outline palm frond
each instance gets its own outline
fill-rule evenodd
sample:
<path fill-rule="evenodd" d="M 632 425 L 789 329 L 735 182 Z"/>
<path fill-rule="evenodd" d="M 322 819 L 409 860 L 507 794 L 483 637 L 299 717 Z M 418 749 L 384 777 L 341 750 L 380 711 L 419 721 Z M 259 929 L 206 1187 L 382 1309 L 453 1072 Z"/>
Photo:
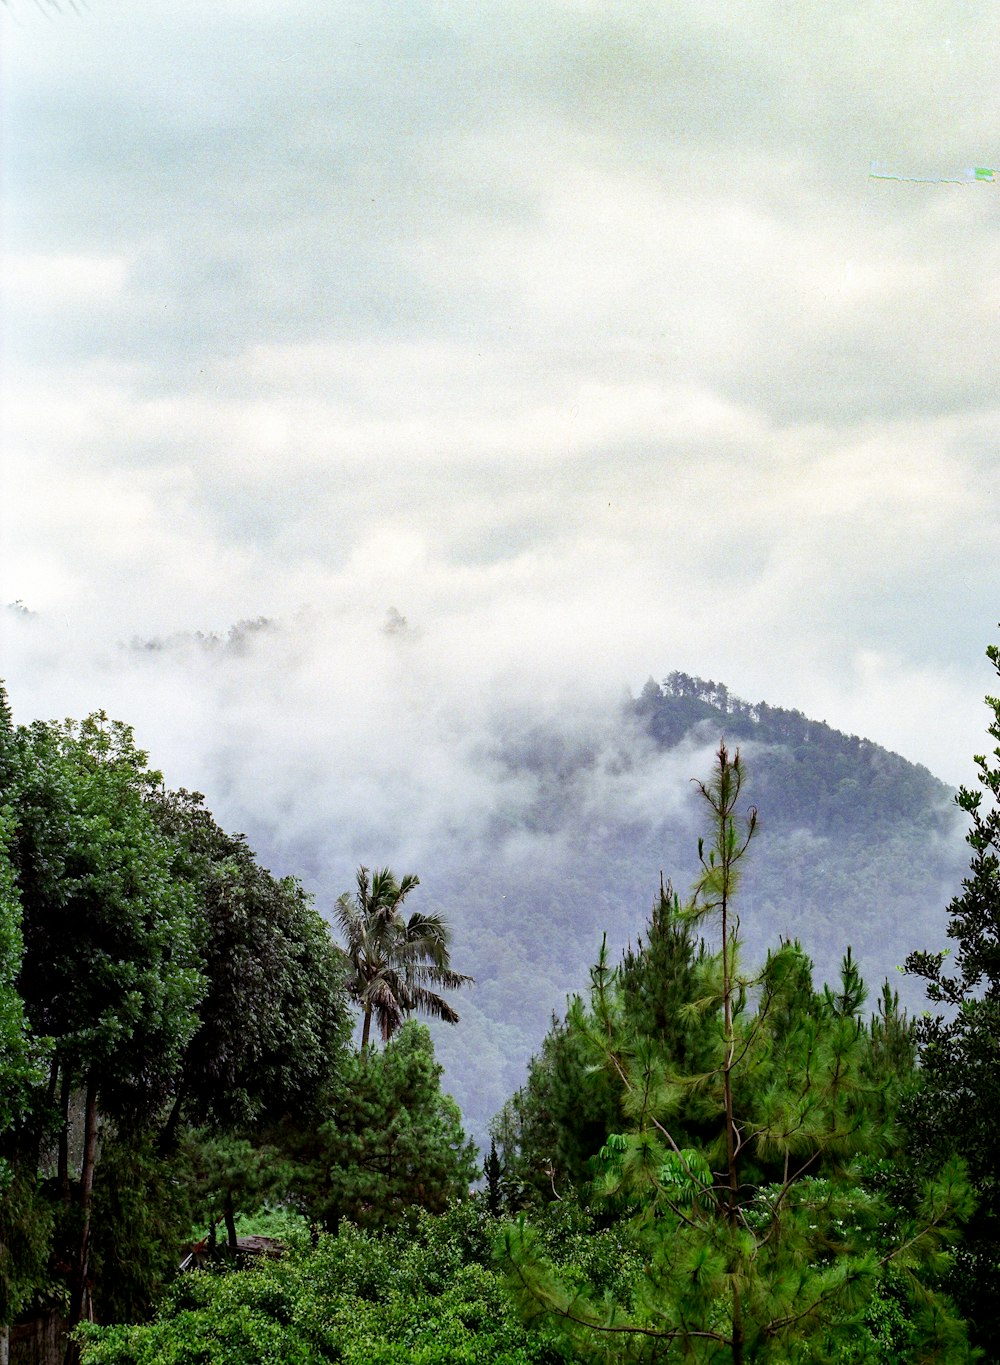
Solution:
<path fill-rule="evenodd" d="M 401 1025 L 406 1014 L 417 1010 L 448 1022 L 457 1022 L 458 1014 L 431 986 L 449 990 L 471 983 L 472 978 L 450 970 L 449 927 L 440 915 L 414 912 L 404 921 L 399 906 L 420 881 L 416 874 L 408 874 L 398 883 L 388 866 L 371 871 L 362 864 L 357 873 L 357 893 L 343 893 L 336 902 L 334 915 L 346 942 L 343 952 L 350 965 L 348 991 L 365 1013 L 363 1039 L 368 1040 L 368 1017 L 374 1017 L 386 1042 Z"/>

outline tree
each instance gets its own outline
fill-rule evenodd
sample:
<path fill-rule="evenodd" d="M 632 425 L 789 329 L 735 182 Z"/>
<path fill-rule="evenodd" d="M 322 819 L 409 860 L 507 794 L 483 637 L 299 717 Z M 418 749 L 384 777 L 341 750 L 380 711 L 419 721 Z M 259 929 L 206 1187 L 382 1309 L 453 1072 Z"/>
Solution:
<path fill-rule="evenodd" d="M 923 1084 L 905 1112 L 912 1156 L 919 1170 L 950 1152 L 957 1152 L 967 1163 L 979 1204 L 966 1230 L 958 1263 L 949 1284 L 974 1327 L 974 1337 L 989 1350 L 1000 1340 L 1000 1313 L 994 1288 L 1000 1271 L 1000 1182 L 996 1151 L 996 1117 L 1000 1109 L 1000 832 L 1000 697 L 986 696 L 993 716 L 987 731 L 996 744 L 990 755 L 975 755 L 979 790 L 961 786 L 955 801 L 972 822 L 966 838 L 972 850 L 969 873 L 949 907 L 947 935 L 957 946 L 950 973 L 944 969 L 950 951 L 912 953 L 905 970 L 924 979 L 930 1001 L 945 1007 L 946 1013 L 920 1020 L 917 1031 Z M 990 645 L 986 655 L 1000 675 L 1000 647 Z"/>
<path fill-rule="evenodd" d="M 89 1288 L 89 1253 L 99 1114 L 123 1128 L 140 1126 L 158 1111 L 170 1093 L 185 1046 L 196 1025 L 194 1009 L 204 987 L 194 956 L 191 896 L 170 876 L 170 851 L 153 824 L 146 802 L 149 793 L 161 780 L 135 745 L 130 728 L 97 713 L 79 724 L 36 724 L 2 735 L 4 771 L 13 775 L 17 817 L 9 851 L 22 903 L 24 952 L 17 984 L 34 1037 L 53 1039 L 47 1089 L 32 1108 L 38 1117 L 54 1102 L 57 1110 L 58 1174 L 71 1274 L 71 1321 L 80 1320 Z M 70 1100 L 78 1090 L 83 1096 L 83 1151 L 78 1178 L 72 1180 L 67 1152 Z M 38 1124 L 20 1131 L 16 1158 L 25 1170 L 37 1165 L 41 1134 Z"/>
<path fill-rule="evenodd" d="M 418 1011 L 453 1024 L 458 1021 L 458 1013 L 434 988 L 454 990 L 473 980 L 450 969 L 449 930 L 440 916 L 414 912 L 404 921 L 400 906 L 420 880 L 411 873 L 398 882 L 387 867 L 371 873 L 362 865 L 357 872 L 357 893 L 340 895 L 336 908 L 337 919 L 346 941 L 346 952 L 351 972 L 347 987 L 363 1013 L 362 1051 L 368 1048 L 373 1017 L 385 1042 L 399 1029 L 408 1013 Z"/>
<path fill-rule="evenodd" d="M 215 1131 L 245 1132 L 294 1111 L 302 1118 L 317 1114 L 321 1095 L 345 1047 L 349 1023 L 342 958 L 324 921 L 294 877 L 278 879 L 258 864 L 244 837 L 226 834 L 205 807 L 200 793 L 158 791 L 151 800 L 152 814 L 173 847 L 172 876 L 189 887 L 195 900 L 194 934 L 199 968 L 209 986 L 197 1009 L 197 1027 L 185 1048 L 170 1116 L 159 1145 L 167 1153 L 176 1141 L 182 1118 Z"/>
<path fill-rule="evenodd" d="M 31 1038 L 22 999 L 17 987 L 23 956 L 22 913 L 15 869 L 11 861 L 10 852 L 16 826 L 14 803 L 17 799 L 15 741 L 13 721 L 4 686 L 0 681 L 0 1196 L 12 1178 L 12 1169 L 4 1159 L 2 1147 L 3 1137 L 21 1116 L 29 1102 L 31 1090 L 41 1079 L 42 1044 Z M 0 1322 L 7 1321 L 0 1313 Z"/>
<path fill-rule="evenodd" d="M 823 1359 L 865 1338 L 864 1316 L 890 1264 L 899 1268 L 908 1287 L 910 1316 L 920 1324 L 922 1350 L 933 1346 L 941 1359 L 968 1359 L 961 1325 L 920 1276 L 968 1198 L 959 1173 L 951 1168 L 925 1190 L 916 1220 L 897 1226 L 887 1202 L 864 1184 L 856 1159 L 884 1145 L 886 1108 L 882 1087 L 869 1075 L 869 1033 L 858 1013 L 864 996 L 853 961 L 845 958 L 840 992 L 813 992 L 808 960 L 795 943 L 784 943 L 770 954 L 761 973 L 748 977 L 740 966 L 740 925 L 734 899 L 741 862 L 756 831 L 756 812 L 737 818 L 744 772 L 738 752 L 731 758 L 722 744 L 711 782 L 697 785 L 708 809 L 712 841 L 698 844 L 702 872 L 685 915 L 691 925 L 713 932 L 718 947 L 700 959 L 687 1015 L 712 1019 L 714 1038 L 708 1066 L 681 1063 L 652 1036 L 635 1031 L 623 1009 L 618 980 L 603 954 L 593 974 L 590 1042 L 622 1084 L 628 1128 L 608 1136 L 602 1154 L 604 1191 L 630 1218 L 646 1262 L 624 1302 L 604 1299 L 552 1271 L 525 1221 L 507 1230 L 500 1251 L 526 1311 L 562 1328 L 582 1357 L 606 1359 L 620 1341 L 633 1358 L 729 1362 Z"/>
<path fill-rule="evenodd" d="M 34 1295 L 60 1291 L 45 1269 L 50 1260 L 67 1281 L 72 1320 L 95 1304 L 98 1312 L 135 1316 L 146 1311 L 190 1226 L 191 1149 L 198 1149 L 230 1231 L 237 1203 L 291 1175 L 266 1149 L 266 1128 L 293 1112 L 302 1124 L 322 1122 L 321 1101 L 334 1077 L 349 1031 L 344 957 L 302 887 L 292 878 L 276 879 L 257 864 L 245 841 L 221 831 L 197 794 L 167 792 L 126 726 L 99 713 L 80 723 L 15 725 L 0 688 L 0 1328 Z M 82 1157 L 69 1140 L 72 1116 L 82 1117 Z"/>
<path fill-rule="evenodd" d="M 490 1128 L 500 1143 L 505 1177 L 519 1187 L 532 1188 L 544 1198 L 560 1197 L 570 1189 L 582 1194 L 592 1175 L 592 1160 L 609 1132 L 618 1131 L 626 1119 L 624 1087 L 618 1074 L 602 1065 L 601 1049 L 595 1051 L 591 1039 L 593 1021 L 582 997 L 572 998 L 564 1021 L 555 1018 L 539 1052 L 530 1060 L 526 1084 L 509 1100 Z M 706 1061 L 711 1021 L 688 1010 L 706 950 L 693 937 L 690 923 L 681 916 L 677 895 L 663 881 L 646 927 L 646 937 L 627 949 L 614 982 L 620 1009 L 634 1032 L 668 1051 L 674 1065 L 700 1071 Z"/>
<path fill-rule="evenodd" d="M 43 1050 L 39 1042 L 31 1040 L 21 997 L 16 988 L 23 952 L 20 906 L 14 871 L 7 852 L 13 825 L 13 813 L 10 808 L 0 805 L 0 1141 L 22 1115 L 29 1101 L 31 1089 L 44 1075 L 41 1065 Z M 0 1146 L 0 1196 L 12 1176 L 11 1168 L 4 1158 Z"/>
<path fill-rule="evenodd" d="M 396 1224 L 406 1210 L 416 1207 L 440 1213 L 450 1201 L 466 1196 L 478 1173 L 475 1144 L 465 1139 L 457 1104 L 440 1090 L 441 1067 L 436 1060 L 428 1029 L 411 1019 L 378 1051 L 364 1048 L 345 1061 L 328 1106 L 329 1119 L 322 1125 L 312 1154 L 312 1173 L 305 1190 L 305 1210 L 314 1221 L 335 1231 L 343 1217 L 362 1227 L 376 1228 Z"/>

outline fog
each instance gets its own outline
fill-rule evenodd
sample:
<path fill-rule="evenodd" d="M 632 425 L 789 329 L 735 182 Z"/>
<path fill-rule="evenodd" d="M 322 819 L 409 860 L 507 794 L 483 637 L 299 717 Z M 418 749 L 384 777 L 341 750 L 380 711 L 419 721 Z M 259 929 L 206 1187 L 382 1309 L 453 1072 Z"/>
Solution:
<path fill-rule="evenodd" d="M 860 4 L 846 17 L 822 4 L 594 4 L 587 0 L 488 0 L 460 14 L 429 0 L 356 6 L 269 0 L 138 8 L 124 0 L 0 4 L 3 214 L 0 407 L 0 606 L 0 663 L 19 721 L 103 709 L 130 722 L 171 784 L 203 789 L 210 808 L 328 903 L 363 861 L 420 873 L 426 898 L 450 902 L 462 865 L 566 868 L 579 856 L 568 831 L 545 827 L 536 779 L 509 755 L 555 735 L 595 751 L 572 775 L 574 808 L 654 842 L 705 758 L 665 759 L 615 729 L 619 701 L 674 668 L 723 681 L 738 695 L 792 708 L 900 752 L 954 785 L 970 779 L 994 676 L 982 653 L 997 631 L 998 489 L 996 146 L 1000 17 L 994 5 Z M 873 161 L 928 182 L 871 179 Z"/>

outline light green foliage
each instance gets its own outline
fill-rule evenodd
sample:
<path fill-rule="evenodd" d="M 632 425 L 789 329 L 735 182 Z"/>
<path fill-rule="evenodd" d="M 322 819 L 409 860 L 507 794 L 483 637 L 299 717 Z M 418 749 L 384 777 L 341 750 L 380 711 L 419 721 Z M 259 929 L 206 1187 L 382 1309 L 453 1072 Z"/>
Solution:
<path fill-rule="evenodd" d="M 524 1328 L 489 1258 L 498 1226 L 475 1199 L 436 1219 L 423 1215 L 393 1235 L 372 1236 L 346 1224 L 337 1237 L 322 1236 L 317 1247 L 249 1271 L 225 1275 L 198 1273 L 181 1277 L 163 1303 L 153 1324 L 128 1328 L 85 1328 L 84 1365 L 186 1365 L 199 1360 L 228 1365 L 255 1365 L 264 1360 L 282 1365 L 327 1361 L 355 1365 L 559 1365 L 567 1358 L 550 1334 Z"/>
<path fill-rule="evenodd" d="M 684 1009 L 691 1020 L 711 1021 L 711 1047 L 697 1049 L 698 1067 L 678 1063 L 678 1050 L 635 1028 L 624 1005 L 619 977 L 603 956 L 594 970 L 591 1007 L 577 1019 L 594 1051 L 620 1082 L 627 1126 L 603 1146 L 603 1191 L 630 1213 L 646 1262 L 625 1304 L 555 1274 L 531 1229 L 523 1223 L 506 1231 L 501 1252 L 526 1312 L 563 1329 L 577 1351 L 592 1359 L 669 1358 L 725 1362 L 825 1359 L 834 1351 L 865 1349 L 872 1338 L 864 1317 L 890 1263 L 906 1276 L 908 1310 L 921 1329 L 920 1349 L 942 1359 L 968 1359 L 962 1328 L 928 1286 L 951 1222 L 968 1210 L 968 1192 L 957 1169 L 949 1169 L 926 1190 L 913 1218 L 905 1225 L 878 1194 L 864 1187 L 856 1158 L 885 1146 L 891 1105 L 883 1083 L 872 1076 L 870 1033 L 859 1016 L 865 993 L 851 955 L 844 960 L 840 990 L 815 994 L 807 960 L 797 944 L 782 944 L 755 977 L 743 973 L 735 898 L 740 865 L 755 830 L 755 811 L 742 823 L 737 816 L 743 768 L 722 746 L 712 782 L 701 786 L 711 822 L 711 842 L 699 847 L 702 873 L 684 918 L 714 938 L 718 950 L 699 957 L 689 978 L 690 998 Z"/>
<path fill-rule="evenodd" d="M 344 1059 L 312 1160 L 312 1175 L 303 1193 L 308 1216 L 334 1229 L 344 1217 L 367 1229 L 394 1224 L 411 1206 L 439 1212 L 453 1199 L 465 1196 L 478 1173 L 475 1145 L 465 1139 L 457 1106 L 440 1089 L 441 1068 L 436 1060 L 427 1027 L 409 1020 L 381 1052 L 367 1048 Z"/>

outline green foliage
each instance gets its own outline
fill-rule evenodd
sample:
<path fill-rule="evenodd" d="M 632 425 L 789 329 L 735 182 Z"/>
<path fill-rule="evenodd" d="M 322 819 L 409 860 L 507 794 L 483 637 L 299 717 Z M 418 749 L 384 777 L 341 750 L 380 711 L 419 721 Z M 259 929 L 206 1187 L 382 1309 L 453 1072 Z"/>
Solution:
<path fill-rule="evenodd" d="M 621 1127 L 626 1115 L 626 1087 L 616 1070 L 606 1066 L 604 1026 L 580 997 L 573 997 L 564 1021 L 554 1020 L 540 1051 L 529 1063 L 527 1083 L 509 1101 L 490 1129 L 501 1147 L 504 1177 L 515 1201 L 524 1203 L 531 1193 L 543 1199 L 560 1197 L 569 1188 L 583 1194 L 593 1174 L 592 1159 L 607 1135 Z M 627 950 L 615 978 L 616 1009 L 646 1047 L 656 1050 L 662 1064 L 700 1073 L 708 1064 L 713 1024 L 709 1016 L 690 1009 L 706 967 L 707 951 L 695 938 L 671 887 L 662 885 L 646 929 L 646 938 Z M 596 970 L 602 981 L 608 982 L 606 963 Z"/>
<path fill-rule="evenodd" d="M 74 1085 L 90 1077 L 98 1085 L 101 1110 L 131 1122 L 158 1109 L 176 1075 L 183 1049 L 195 1028 L 194 1007 L 204 991 L 192 937 L 193 899 L 170 875 L 170 851 L 150 817 L 146 799 L 161 779 L 134 744 L 131 729 L 98 713 L 79 724 L 35 725 L 17 732 L 19 769 L 16 834 L 11 848 L 23 905 L 24 957 L 18 985 L 35 1035 L 53 1037 L 59 1067 Z"/>
<path fill-rule="evenodd" d="M 99 713 L 82 721 L 14 728 L 0 689 L 0 1183 L 11 1186 L 0 1210 L 0 1260 L 18 1257 L 3 1286 L 2 1311 L 10 1316 L 32 1297 L 68 1301 L 72 1320 L 86 1311 L 88 1297 L 98 1313 L 128 1317 L 143 1314 L 173 1268 L 199 1198 L 219 1211 L 231 1229 L 237 1206 L 257 1207 L 269 1191 L 290 1185 L 290 1169 L 232 1130 L 239 1124 L 275 1123 L 292 1108 L 304 1122 L 317 1119 L 319 1099 L 334 1073 L 348 1030 L 343 961 L 324 923 L 294 879 L 277 880 L 257 865 L 245 842 L 221 831 L 196 795 L 167 793 L 127 727 Z M 211 1177 L 192 1160 L 192 1143 L 177 1145 L 189 1115 L 212 1127 L 197 1149 Z M 63 1284 L 51 1283 L 46 1264 L 57 1266 Z M 82 1133 L 71 1137 L 74 1112 L 82 1115 Z M 218 1155 L 228 1140 L 230 1162 Z M 214 1200 L 203 1191 L 214 1180 Z"/>
<path fill-rule="evenodd" d="M 30 1101 L 31 1090 L 44 1077 L 40 1064 L 43 1049 L 39 1041 L 30 1038 L 22 999 L 16 987 L 23 951 L 20 904 L 14 873 L 7 851 L 13 830 L 13 814 L 9 806 L 0 806 L 0 1144 L 4 1136 L 23 1115 Z M 0 1145 L 0 1197 L 13 1177 L 11 1168 L 3 1156 Z M 4 698 L 0 687 L 0 704 Z"/>
<path fill-rule="evenodd" d="M 225 1275 L 197 1273 L 181 1277 L 164 1300 L 154 1322 L 137 1328 L 84 1327 L 84 1364 L 93 1365 L 186 1365 L 201 1360 L 228 1365 L 255 1365 L 262 1360 L 298 1365 L 302 1362 L 337 1361 L 347 1365 L 556 1365 L 567 1359 L 550 1334 L 524 1328 L 497 1274 L 490 1268 L 490 1248 L 498 1226 L 478 1200 L 471 1200 L 436 1219 L 422 1215 L 393 1235 L 374 1236 L 346 1224 L 336 1237 L 322 1236 L 317 1247 L 243 1272 Z"/>
<path fill-rule="evenodd" d="M 440 1090 L 441 1067 L 434 1058 L 433 1045 L 426 1027 L 409 1020 L 380 1052 L 368 1048 L 345 1058 L 329 1102 L 327 1121 L 321 1126 L 313 1152 L 299 1151 L 300 1160 L 311 1156 L 311 1173 L 303 1187 L 304 1208 L 312 1219 L 334 1230 L 344 1218 L 366 1229 L 393 1225 L 413 1206 L 439 1212 L 453 1199 L 464 1197 L 478 1174 L 475 1145 L 465 1139 L 457 1105 Z"/>
<path fill-rule="evenodd" d="M 230 1130 L 277 1120 L 286 1112 L 315 1113 L 319 1097 L 345 1045 L 348 1026 L 343 963 L 322 919 L 294 878 L 276 879 L 257 863 L 243 836 L 230 836 L 218 826 L 197 793 L 156 792 L 151 811 L 173 847 L 172 875 L 190 888 L 198 904 L 194 925 L 199 967 L 209 986 L 197 1009 L 197 1027 L 185 1050 L 167 1146 L 182 1116 L 192 1123 Z"/>
<path fill-rule="evenodd" d="M 185 1045 L 195 1029 L 194 1008 L 205 986 L 197 968 L 192 932 L 193 898 L 170 875 L 170 849 L 150 818 L 147 799 L 160 780 L 135 745 L 131 730 L 99 713 L 79 723 L 36 724 L 14 730 L 6 723 L 0 736 L 0 760 L 12 818 L 6 831 L 9 864 L 21 905 L 23 945 L 17 988 L 34 1040 L 51 1039 L 48 1083 L 34 1086 L 15 1125 L 3 1140 L 9 1163 L 22 1179 L 22 1189 L 36 1188 L 47 1137 L 56 1135 L 59 1211 L 52 1258 L 63 1267 L 71 1289 L 69 1311 L 72 1321 L 84 1313 L 91 1282 L 93 1191 L 98 1152 L 99 1114 L 138 1134 L 155 1116 L 171 1091 Z M 82 1152 L 73 1170 L 69 1158 L 70 1108 L 77 1089 L 83 1100 Z"/>
<path fill-rule="evenodd" d="M 996 1155 L 996 1118 L 1000 1108 L 1000 947 L 1000 698 L 986 697 L 992 718 L 987 731 L 996 744 L 990 755 L 976 755 L 979 791 L 962 786 L 955 801 L 971 822 L 967 841 L 973 851 L 968 875 L 950 905 L 947 933 L 958 949 L 950 961 L 946 952 L 911 954 L 906 970 L 924 979 L 930 1001 L 945 1007 L 946 1014 L 922 1019 L 917 1027 L 923 1084 L 905 1109 L 910 1158 L 919 1172 L 951 1152 L 964 1158 L 978 1196 L 978 1207 L 969 1224 L 949 1284 L 974 1329 L 974 1338 L 988 1351 L 1000 1337 L 1000 1313 L 994 1288 L 1000 1273 L 1000 1191 Z M 1000 675 L 1000 647 L 990 646 L 986 654 Z"/>
<path fill-rule="evenodd" d="M 872 1340 L 864 1317 L 890 1263 L 905 1272 L 910 1316 L 920 1324 L 920 1349 L 943 1359 L 968 1359 L 961 1325 L 931 1288 L 950 1223 L 968 1211 L 968 1191 L 958 1170 L 950 1168 L 926 1188 L 908 1224 L 863 1180 L 856 1159 L 886 1146 L 892 1105 L 884 1083 L 873 1077 L 870 1034 L 859 1015 L 866 995 L 851 953 L 844 960 L 839 991 L 813 992 L 808 960 L 796 943 L 781 944 L 756 977 L 743 973 L 734 898 L 742 859 L 756 830 L 755 810 L 741 823 L 736 814 L 743 781 L 742 764 L 721 746 L 713 781 L 699 786 L 709 811 L 711 843 L 698 845 L 702 872 L 683 920 L 714 933 L 718 949 L 697 956 L 686 982 L 690 997 L 680 1013 L 710 1025 L 693 1054 L 636 1028 L 624 1004 L 619 973 L 609 969 L 604 953 L 593 973 L 592 1007 L 576 1021 L 619 1082 L 628 1128 L 609 1137 L 601 1151 L 602 1190 L 627 1211 L 645 1263 L 625 1302 L 559 1275 L 525 1222 L 506 1230 L 500 1252 L 526 1313 L 562 1330 L 577 1352 L 589 1359 L 657 1359 L 673 1351 L 698 1361 L 822 1359 Z"/>

